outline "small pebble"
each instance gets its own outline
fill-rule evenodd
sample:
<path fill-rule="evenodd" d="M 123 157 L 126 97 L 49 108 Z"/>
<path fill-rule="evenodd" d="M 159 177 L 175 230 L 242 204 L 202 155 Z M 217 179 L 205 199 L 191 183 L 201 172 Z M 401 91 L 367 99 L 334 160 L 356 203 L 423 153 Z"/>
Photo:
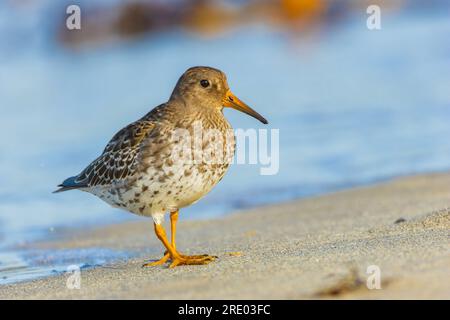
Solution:
<path fill-rule="evenodd" d="M 397 219 L 394 223 L 397 224 L 402 223 L 406 221 L 406 219 L 402 218 Z"/>

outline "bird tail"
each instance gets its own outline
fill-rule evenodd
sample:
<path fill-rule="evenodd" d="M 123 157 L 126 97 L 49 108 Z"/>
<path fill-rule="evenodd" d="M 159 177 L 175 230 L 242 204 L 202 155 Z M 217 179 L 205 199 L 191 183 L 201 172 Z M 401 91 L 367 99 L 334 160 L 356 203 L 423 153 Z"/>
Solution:
<path fill-rule="evenodd" d="M 70 177 L 65 180 L 59 185 L 57 186 L 60 188 L 52 192 L 54 193 L 58 193 L 71 190 L 82 188 L 87 186 L 83 183 L 81 183 L 76 181 L 78 177 L 79 176 L 72 176 L 74 177 Z"/>

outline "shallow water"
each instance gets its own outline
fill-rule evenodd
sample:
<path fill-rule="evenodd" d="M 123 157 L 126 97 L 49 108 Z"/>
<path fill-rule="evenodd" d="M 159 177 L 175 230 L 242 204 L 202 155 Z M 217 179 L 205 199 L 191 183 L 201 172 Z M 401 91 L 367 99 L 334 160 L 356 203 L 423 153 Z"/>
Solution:
<path fill-rule="evenodd" d="M 103 248 L 93 248 L 75 249 L 30 250 L 12 251 L 6 251 L 0 252 L 0 284 L 8 284 L 35 279 L 50 275 L 54 275 L 72 272 L 76 270 L 84 270 L 95 267 L 104 266 L 110 262 L 125 261 L 137 253 L 117 251 Z"/>
<path fill-rule="evenodd" d="M 72 192 L 55 195 L 50 193 L 64 178 L 78 173 L 101 152 L 106 143 L 117 130 L 167 99 L 180 73 L 192 65 L 210 65 L 225 70 L 234 93 L 270 120 L 269 128 L 280 128 L 280 170 L 276 176 L 261 176 L 256 165 L 234 165 L 220 184 L 199 203 L 182 211 L 182 218 L 210 218 L 241 208 L 317 194 L 403 175 L 450 169 L 450 21 L 445 11 L 439 10 L 426 12 L 406 11 L 384 17 L 381 31 L 369 31 L 365 26 L 365 16 L 356 16 L 309 39 L 293 39 L 280 31 L 254 25 L 208 40 L 184 33 L 170 33 L 138 41 L 73 52 L 58 46 L 49 35 L 49 26 L 29 12 L 12 14 L 3 2 L 0 6 L 0 29 L 7 41 L 0 42 L 0 136 L 0 240 L 0 283 L 14 282 L 65 270 L 69 260 L 59 258 L 38 264 L 26 251 L 18 248 L 61 227 L 76 227 L 85 224 L 102 224 L 137 218 L 110 207 L 86 193 Z M 226 115 L 235 128 L 264 128 L 255 119 L 227 110 Z M 82 261 L 99 249 L 84 252 L 70 251 L 71 259 Z M 104 262 L 124 256 L 112 251 L 104 251 Z M 89 265 L 102 263 L 88 260 Z"/>

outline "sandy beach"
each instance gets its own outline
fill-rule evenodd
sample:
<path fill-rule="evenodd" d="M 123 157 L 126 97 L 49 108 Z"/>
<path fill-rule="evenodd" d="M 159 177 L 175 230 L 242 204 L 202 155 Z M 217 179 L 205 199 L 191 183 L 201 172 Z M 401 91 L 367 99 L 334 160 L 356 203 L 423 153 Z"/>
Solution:
<path fill-rule="evenodd" d="M 165 266 L 146 268 L 140 267 L 144 261 L 158 259 L 162 253 L 162 247 L 154 235 L 151 222 L 130 222 L 98 228 L 67 231 L 56 239 L 32 245 L 38 248 L 57 250 L 69 248 L 83 248 L 96 247 L 140 252 L 138 257 L 110 265 L 81 270 L 81 288 L 71 290 L 66 287 L 67 274 L 0 287 L 0 298 L 5 299 L 135 299 L 300 299 L 323 298 L 364 299 L 396 299 L 413 298 L 450 299 L 450 173 L 443 173 L 401 178 L 379 184 L 296 201 L 238 212 L 219 219 L 195 221 L 179 221 L 178 246 L 185 253 L 206 253 L 218 255 L 218 260 L 206 266 L 186 266 L 170 269 Z M 368 266 L 376 266 L 380 269 L 381 289 L 367 289 Z"/>

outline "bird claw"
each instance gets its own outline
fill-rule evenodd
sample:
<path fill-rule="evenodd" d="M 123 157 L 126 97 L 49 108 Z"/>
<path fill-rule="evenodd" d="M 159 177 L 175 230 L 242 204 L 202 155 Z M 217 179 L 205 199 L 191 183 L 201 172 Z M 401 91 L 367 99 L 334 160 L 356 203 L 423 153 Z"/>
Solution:
<path fill-rule="evenodd" d="M 178 254 L 175 258 L 171 257 L 169 253 L 165 252 L 164 256 L 161 259 L 143 264 L 142 267 L 152 267 L 161 265 L 165 264 L 169 260 L 173 261 L 168 267 L 171 268 L 182 265 L 204 265 L 209 263 L 219 258 L 216 256 L 212 256 L 207 254 L 199 255 L 186 255 Z"/>
<path fill-rule="evenodd" d="M 219 257 L 217 256 L 211 256 L 207 254 L 197 255 L 186 255 L 180 254 L 181 257 L 187 259 L 201 259 L 206 257 L 210 257 L 216 259 Z"/>
<path fill-rule="evenodd" d="M 157 266 L 161 265 L 165 263 L 169 260 L 170 256 L 169 253 L 165 252 L 164 256 L 160 259 L 156 261 L 146 263 L 141 266 L 144 267 L 150 267 Z"/>
<path fill-rule="evenodd" d="M 188 256 L 181 256 L 177 257 L 176 257 L 172 259 L 172 263 L 170 264 L 169 268 L 173 268 L 177 266 L 184 265 L 204 265 L 208 264 L 218 258 L 217 257 L 217 256 L 204 255 Z"/>

